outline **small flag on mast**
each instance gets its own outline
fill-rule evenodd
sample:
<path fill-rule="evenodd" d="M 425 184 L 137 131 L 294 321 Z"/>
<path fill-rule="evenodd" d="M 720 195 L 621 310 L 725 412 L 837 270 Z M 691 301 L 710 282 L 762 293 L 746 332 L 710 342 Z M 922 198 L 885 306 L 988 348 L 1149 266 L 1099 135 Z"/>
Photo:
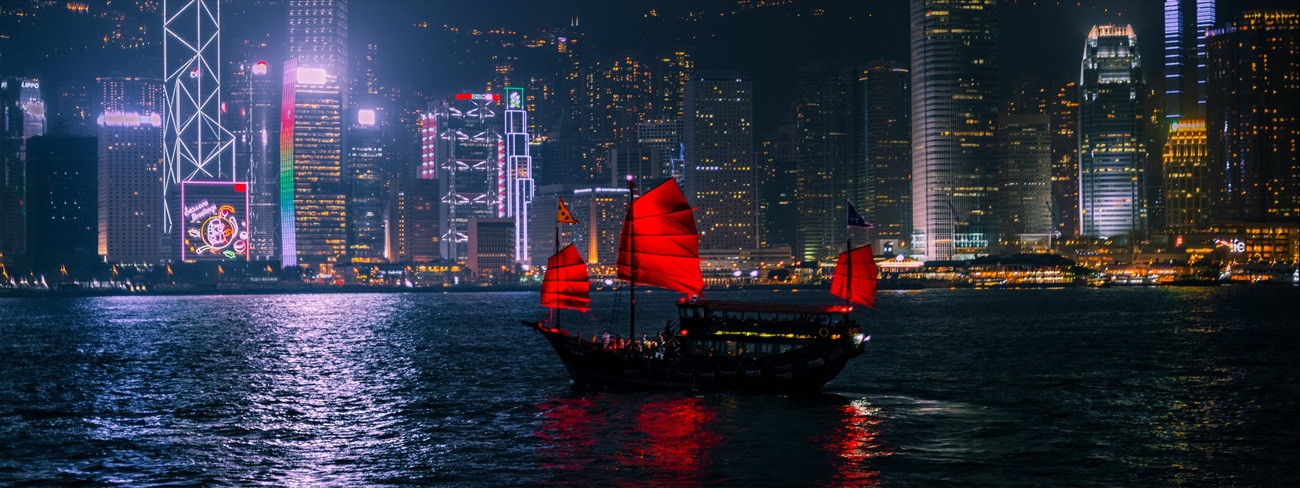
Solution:
<path fill-rule="evenodd" d="M 557 219 L 557 223 L 578 224 L 579 220 L 575 219 L 565 203 L 562 199 L 558 199 Z"/>
<path fill-rule="evenodd" d="M 851 201 L 847 201 L 847 227 L 854 227 L 865 228 L 869 229 L 874 227 L 872 223 L 867 222 L 857 211 Z"/>

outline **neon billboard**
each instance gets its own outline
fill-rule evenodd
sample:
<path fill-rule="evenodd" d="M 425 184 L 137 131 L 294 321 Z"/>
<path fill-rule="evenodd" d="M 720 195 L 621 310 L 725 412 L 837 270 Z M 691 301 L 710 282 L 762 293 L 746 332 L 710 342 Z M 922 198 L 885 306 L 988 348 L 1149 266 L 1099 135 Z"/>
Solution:
<path fill-rule="evenodd" d="M 212 182 L 186 181 L 181 183 L 181 212 L 183 228 L 182 261 L 203 261 L 247 259 L 249 254 L 249 238 L 246 218 L 249 198 L 248 185 L 244 182 Z"/>

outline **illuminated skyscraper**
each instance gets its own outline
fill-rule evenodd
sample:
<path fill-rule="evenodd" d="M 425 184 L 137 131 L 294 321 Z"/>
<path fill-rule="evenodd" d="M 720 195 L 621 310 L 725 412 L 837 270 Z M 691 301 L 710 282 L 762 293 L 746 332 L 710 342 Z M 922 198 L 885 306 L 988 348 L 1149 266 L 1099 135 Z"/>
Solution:
<path fill-rule="evenodd" d="M 236 138 L 236 152 L 247 173 L 249 203 L 248 228 L 250 234 L 249 245 L 249 260 L 269 260 L 282 258 L 279 248 L 279 219 L 280 207 L 279 126 L 280 104 L 283 90 L 281 69 L 283 65 L 254 58 L 247 58 L 234 63 L 230 79 L 227 116 L 228 126 Z"/>
<path fill-rule="evenodd" d="M 870 65 L 861 73 L 859 82 L 864 95 L 865 108 L 863 138 L 865 142 L 865 181 L 860 186 L 866 194 L 853 199 L 863 205 L 868 220 L 875 226 L 873 230 L 876 239 L 888 239 L 896 242 L 910 240 L 912 232 L 911 165 L 912 151 L 910 141 L 910 71 L 900 64 L 892 61 L 878 61 Z"/>
<path fill-rule="evenodd" d="M 342 101 L 338 81 L 321 68 L 299 67 L 293 58 L 285 64 L 280 139 L 280 179 L 282 264 L 287 267 L 302 264 L 323 266 L 338 261 L 346 252 L 347 230 L 345 188 L 342 177 Z"/>
<path fill-rule="evenodd" d="M 1172 122 L 1163 153 L 1164 188 L 1166 229 L 1177 232 L 1190 232 L 1208 229 L 1210 215 L 1210 173 L 1205 122 L 1201 120 L 1181 119 Z"/>
<path fill-rule="evenodd" d="M 342 87 L 349 87 L 348 27 L 347 0 L 288 0 L 288 56 L 298 60 L 299 67 L 321 69 L 325 70 L 328 77 Z"/>
<path fill-rule="evenodd" d="M 1164 9 L 1165 116 L 1166 120 L 1171 122 L 1183 118 L 1198 118 L 1204 115 L 1206 91 L 1206 32 L 1215 26 L 1215 0 L 1165 0 Z"/>
<path fill-rule="evenodd" d="M 1208 38 L 1208 60 L 1207 133 L 1211 162 L 1214 217 L 1221 220 L 1295 222 L 1300 218 L 1300 75 L 1300 14 L 1293 11 L 1248 11 L 1228 27 L 1212 31 Z"/>
<path fill-rule="evenodd" d="M 857 76 L 852 68 L 843 64 L 815 63 L 800 67 L 797 74 L 796 105 L 796 159 L 798 163 L 797 209 L 798 213 L 795 255 L 806 260 L 827 260 L 844 251 L 845 227 L 843 219 L 848 199 L 862 196 L 858 190 L 861 183 L 859 167 L 863 166 L 855 157 L 855 149 L 859 141 L 855 136 L 863 112 L 854 99 Z"/>
<path fill-rule="evenodd" d="M 942 260 L 987 253 L 990 239 L 996 236 L 995 214 L 997 161 L 995 136 L 998 53 L 996 0 L 911 0 L 912 174 L 913 248 L 927 259 Z"/>
<path fill-rule="evenodd" d="M 384 261 L 385 225 L 385 210 L 388 204 L 389 180 L 387 168 L 388 158 L 385 152 L 385 133 L 376 119 L 377 113 L 369 108 L 356 111 L 349 133 L 348 165 L 346 178 L 348 215 L 348 254 L 353 263 L 369 263 Z"/>
<path fill-rule="evenodd" d="M 219 56 L 221 43 L 220 28 L 220 2 L 211 0 L 194 0 L 189 2 L 164 2 L 163 85 L 164 100 L 162 114 L 164 152 L 162 201 L 164 206 L 162 255 L 164 260 L 183 259 L 185 224 L 182 213 L 184 184 L 188 182 L 225 182 L 233 184 L 247 176 L 237 167 L 232 134 L 222 125 L 222 65 Z M 245 216 L 241 214 L 237 216 L 241 222 Z"/>
<path fill-rule="evenodd" d="M 1145 95 L 1141 80 L 1141 70 L 1136 36 L 1131 26 L 1093 26 L 1085 43 L 1080 88 L 1080 212 L 1081 234 L 1096 237 L 1126 236 L 1133 231 L 1143 232 L 1146 228 L 1146 213 L 1144 191 L 1145 142 L 1147 121 L 1141 108 Z"/>
<path fill-rule="evenodd" d="M 753 98 L 752 83 L 738 72 L 697 72 L 686 85 L 684 126 L 686 155 L 684 194 L 699 209 L 696 214 L 701 249 L 752 249 L 758 247 L 761 231 L 760 224 L 762 217 L 758 211 L 758 193 L 754 163 L 752 127 Z"/>
<path fill-rule="evenodd" d="M 441 259 L 464 263 L 468 256 L 468 225 L 471 218 L 492 218 L 505 217 L 507 208 L 506 169 L 506 145 L 501 133 L 503 126 L 497 113 L 501 96 L 495 94 L 466 94 L 456 94 L 454 100 L 433 102 L 424 120 L 425 131 L 436 134 L 432 141 L 426 140 L 424 146 L 426 166 L 421 170 L 432 172 L 421 177 L 436 177 L 442 197 L 439 212 L 439 227 L 442 234 L 439 241 Z"/>
<path fill-rule="evenodd" d="M 288 36 L 289 58 L 284 71 L 284 96 L 282 103 L 280 178 L 282 262 L 286 267 L 300 264 L 319 265 L 323 271 L 346 254 L 347 231 L 346 188 L 343 180 L 345 128 L 342 115 L 348 110 L 347 0 L 290 0 L 288 7 Z"/>
<path fill-rule="evenodd" d="M 531 249 L 529 238 L 530 213 L 535 192 L 535 184 L 526 100 L 523 88 L 507 87 L 505 91 L 505 112 L 503 133 L 505 156 L 505 216 L 514 219 L 515 230 L 512 236 L 516 240 L 512 247 L 515 253 L 515 263 L 529 265 Z"/>
<path fill-rule="evenodd" d="M 107 263 L 157 263 L 160 259 L 160 229 L 163 221 L 161 200 L 162 184 L 162 140 L 161 117 L 159 113 L 143 114 L 135 112 L 108 112 L 99 117 L 98 149 L 98 255 Z"/>

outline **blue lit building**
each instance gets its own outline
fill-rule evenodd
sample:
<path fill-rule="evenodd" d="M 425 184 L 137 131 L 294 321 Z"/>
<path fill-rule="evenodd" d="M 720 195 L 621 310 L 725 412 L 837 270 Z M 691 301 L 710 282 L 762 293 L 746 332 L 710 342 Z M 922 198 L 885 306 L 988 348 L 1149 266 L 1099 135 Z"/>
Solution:
<path fill-rule="evenodd" d="M 1146 124 L 1141 108 L 1144 97 L 1136 36 L 1131 26 L 1093 26 L 1085 43 L 1081 74 L 1079 115 L 1080 172 L 1080 235 L 1099 237 L 1127 236 L 1131 231 L 1145 231 L 1146 210 L 1143 195 L 1146 152 Z"/>
<path fill-rule="evenodd" d="M 1166 120 L 1171 122 L 1179 119 L 1203 117 L 1206 103 L 1206 31 L 1214 27 L 1216 11 L 1215 0 L 1165 0 L 1164 7 L 1165 116 Z"/>

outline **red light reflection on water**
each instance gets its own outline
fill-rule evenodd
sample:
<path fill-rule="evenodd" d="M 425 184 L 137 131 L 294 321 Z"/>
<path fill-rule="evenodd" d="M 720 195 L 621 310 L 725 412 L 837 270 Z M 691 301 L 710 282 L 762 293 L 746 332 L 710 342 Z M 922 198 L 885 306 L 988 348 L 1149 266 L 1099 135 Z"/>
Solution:
<path fill-rule="evenodd" d="M 543 429 L 533 433 L 547 445 L 555 461 L 542 464 L 545 469 L 568 470 L 583 470 L 600 454 L 592 452 L 592 448 L 597 442 L 598 419 L 592 413 L 593 402 L 587 398 L 560 398 L 538 405 L 544 419 Z"/>
<path fill-rule="evenodd" d="M 582 473 L 584 480 L 591 481 L 610 476 L 606 483 L 622 483 L 685 486 L 698 484 L 710 466 L 709 451 L 719 443 L 719 437 L 713 429 L 717 414 L 699 398 L 652 398 L 640 399 L 597 396 L 593 397 L 552 399 L 537 406 L 542 420 L 535 434 L 544 443 L 542 467 L 548 470 Z"/>
<path fill-rule="evenodd" d="M 534 433 L 542 443 L 540 466 L 555 477 L 549 482 L 589 484 L 608 486 L 690 486 L 710 484 L 722 479 L 740 480 L 785 464 L 795 471 L 785 471 L 782 478 L 750 481 L 800 485 L 873 487 L 881 484 L 880 474 L 872 465 L 874 459 L 892 455 L 894 451 L 878 441 L 883 421 L 877 408 L 862 400 L 816 408 L 791 410 L 789 404 L 780 405 L 778 413 L 770 410 L 771 402 L 706 397 L 593 395 L 580 397 L 550 399 L 537 405 L 539 423 Z M 775 414 L 800 416 L 776 431 L 784 433 L 778 438 L 767 437 L 773 429 L 753 429 L 749 422 Z M 774 442 L 784 447 L 775 451 L 735 452 L 725 446 L 770 446 Z M 746 414 L 734 417 L 724 412 Z"/>
<path fill-rule="evenodd" d="M 719 443 L 719 435 L 711 429 L 717 414 L 699 398 L 674 398 L 645 404 L 636 417 L 636 427 L 642 438 L 633 440 L 631 451 L 633 455 L 620 460 L 620 464 L 648 468 L 657 473 L 661 473 L 672 479 L 688 479 L 701 473 L 708 464 L 708 452 Z"/>
<path fill-rule="evenodd" d="M 835 456 L 834 476 L 829 485 L 836 486 L 876 487 L 881 485 L 880 473 L 870 468 L 868 460 L 892 455 L 893 451 L 882 445 L 878 439 L 882 420 L 874 414 L 876 409 L 854 402 L 837 408 L 840 415 L 839 424 L 833 431 L 816 439 L 824 448 Z"/>

